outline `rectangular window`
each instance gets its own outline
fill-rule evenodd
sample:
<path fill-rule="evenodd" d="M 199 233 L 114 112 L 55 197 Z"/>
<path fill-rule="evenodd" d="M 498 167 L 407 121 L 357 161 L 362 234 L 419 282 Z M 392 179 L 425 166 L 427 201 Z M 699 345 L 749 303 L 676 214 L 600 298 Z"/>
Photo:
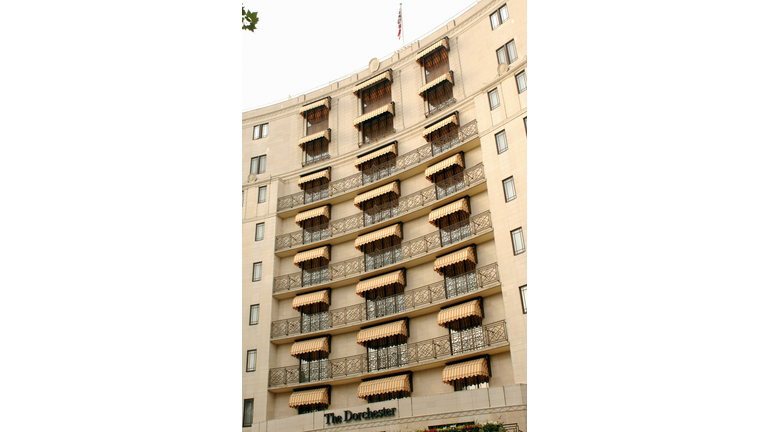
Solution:
<path fill-rule="evenodd" d="M 519 287 L 523 311 L 524 314 L 527 314 L 526 296 L 527 290 L 527 284 L 523 286 Z"/>
<path fill-rule="evenodd" d="M 263 138 L 266 138 L 268 135 L 268 124 L 260 124 L 262 125 L 258 125 L 254 126 L 253 139 L 255 140 Z"/>
<path fill-rule="evenodd" d="M 509 17 L 507 8 L 506 4 L 500 8 L 492 13 L 490 17 L 492 28 L 494 30 L 501 24 L 507 21 Z"/>
<path fill-rule="evenodd" d="M 253 419 L 253 405 L 254 399 L 244 399 L 243 420 L 243 427 L 251 427 Z"/>
<path fill-rule="evenodd" d="M 500 104 L 498 92 L 498 89 L 492 89 L 488 94 L 490 105 L 490 109 L 493 110 L 497 108 Z"/>
<path fill-rule="evenodd" d="M 504 152 L 508 149 L 505 131 L 502 131 L 496 134 L 495 135 L 496 142 L 497 148 L 497 153 L 500 154 Z"/>
<path fill-rule="evenodd" d="M 497 60 L 499 64 L 504 63 L 512 64 L 517 58 L 517 54 L 514 42 L 514 39 L 505 45 L 496 50 L 497 56 Z"/>
<path fill-rule="evenodd" d="M 258 190 L 258 198 L 257 202 L 260 203 L 262 203 L 266 201 L 266 195 L 267 187 L 265 186 L 260 186 Z"/>
<path fill-rule="evenodd" d="M 251 158 L 251 167 L 250 174 L 260 174 L 265 172 L 266 166 L 266 155 L 262 155 L 255 157 Z"/>
<path fill-rule="evenodd" d="M 519 93 L 523 93 L 526 89 L 527 88 L 526 75 L 525 71 L 522 71 L 522 72 L 516 75 L 517 84 Z"/>
<path fill-rule="evenodd" d="M 256 304 L 255 305 L 251 305 L 250 314 L 250 325 L 254 325 L 258 324 L 259 320 L 259 306 L 260 305 Z"/>
<path fill-rule="evenodd" d="M 248 351 L 247 352 L 247 357 L 246 372 L 251 372 L 255 371 L 256 360 L 256 356 L 257 350 L 250 350 Z"/>
<path fill-rule="evenodd" d="M 474 377 L 458 379 L 453 382 L 454 387 L 454 391 L 459 391 L 470 390 L 489 387 L 489 378 L 485 376 L 476 376 Z"/>
<path fill-rule="evenodd" d="M 512 231 L 511 232 L 513 246 L 514 252 L 514 256 L 525 252 L 525 246 L 523 238 L 523 232 L 521 227 Z"/>
<path fill-rule="evenodd" d="M 512 176 L 502 181 L 505 195 L 506 203 L 516 198 L 516 194 L 513 177 Z"/>
<path fill-rule="evenodd" d="M 527 117 L 524 117 L 524 125 L 526 134 L 527 136 Z"/>
<path fill-rule="evenodd" d="M 476 325 L 476 326 L 459 329 L 458 330 L 450 329 L 449 328 L 452 354 L 457 354 L 471 351 L 481 349 L 485 347 L 485 339 L 482 325 Z"/>
<path fill-rule="evenodd" d="M 503 47 L 501 48 L 500 48 L 496 51 L 498 64 L 507 63 L 506 49 Z"/>
<path fill-rule="evenodd" d="M 255 241 L 260 241 L 264 239 L 264 223 L 257 223 L 256 226 Z"/>
<path fill-rule="evenodd" d="M 258 262 L 253 264 L 253 277 L 252 281 L 256 282 L 261 280 L 262 268 L 262 262 Z"/>

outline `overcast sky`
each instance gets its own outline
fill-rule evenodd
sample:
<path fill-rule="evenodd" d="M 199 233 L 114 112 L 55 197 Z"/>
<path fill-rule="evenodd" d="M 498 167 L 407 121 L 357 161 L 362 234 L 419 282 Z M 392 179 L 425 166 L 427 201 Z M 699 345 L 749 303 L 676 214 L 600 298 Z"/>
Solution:
<path fill-rule="evenodd" d="M 252 0 L 243 2 L 246 8 L 257 12 L 260 20 L 254 33 L 243 31 L 243 90 L 242 107 L 244 111 L 294 97 L 348 76 L 352 73 L 366 68 L 373 57 L 383 59 L 402 47 L 403 42 L 397 38 L 397 19 L 400 0 L 362 1 L 343 0 L 328 2 L 309 1 L 277 2 L 261 2 Z M 409 1 L 403 2 L 403 19 L 406 45 L 426 35 L 475 4 L 476 0 Z"/>

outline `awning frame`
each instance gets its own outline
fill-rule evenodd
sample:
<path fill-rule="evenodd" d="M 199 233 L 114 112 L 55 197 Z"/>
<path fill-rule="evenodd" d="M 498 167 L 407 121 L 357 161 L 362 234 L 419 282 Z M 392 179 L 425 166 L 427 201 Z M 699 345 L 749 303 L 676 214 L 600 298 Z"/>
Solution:
<path fill-rule="evenodd" d="M 439 228 L 439 224 L 440 220 L 453 214 L 457 212 L 465 212 L 468 216 L 471 215 L 471 203 L 469 195 L 467 195 L 456 200 L 432 210 L 430 212 L 428 216 L 428 222 L 432 225 Z M 437 212 L 452 205 L 457 205 L 459 208 L 447 213 L 437 216 Z M 466 202 L 466 211 L 461 204 L 462 201 Z"/>
<path fill-rule="evenodd" d="M 396 113 L 395 108 L 395 101 L 391 101 L 383 106 L 369 113 L 364 114 L 358 117 L 354 120 L 353 125 L 356 129 L 361 130 L 362 124 L 375 118 L 384 115 L 390 114 L 394 117 Z"/>
<path fill-rule="evenodd" d="M 489 379 L 493 376 L 492 371 L 490 357 L 489 353 L 484 355 L 478 356 L 467 359 L 449 362 L 446 363 L 445 368 L 447 368 L 451 366 L 473 361 L 483 359 L 485 359 L 486 363 L 486 367 L 488 372 L 488 377 Z M 467 377 L 459 378 L 452 380 L 447 381 L 443 380 L 444 384 L 453 384 L 453 382 L 462 379 L 466 379 Z M 444 378 L 445 372 L 442 373 Z M 480 375 L 476 375 L 472 377 L 479 376 Z"/>
<path fill-rule="evenodd" d="M 449 39 L 450 37 L 446 36 L 431 44 L 417 53 L 415 60 L 419 65 L 423 67 L 423 59 L 427 56 L 433 53 L 439 49 L 444 49 L 450 52 Z"/>
<path fill-rule="evenodd" d="M 357 392 L 359 398 L 366 398 L 374 395 L 392 393 L 391 391 L 377 392 L 370 392 L 366 394 L 361 395 L 363 387 L 370 387 L 374 383 L 393 378 L 398 377 L 406 377 L 404 378 L 407 382 L 408 390 L 397 390 L 397 392 L 405 392 L 412 393 L 412 389 L 413 375 L 412 370 L 407 372 L 402 372 L 384 376 L 368 379 L 363 380 L 358 387 L 358 394 Z"/>
<path fill-rule="evenodd" d="M 470 248 L 472 249 L 471 253 L 471 257 L 474 258 L 474 262 L 476 266 L 478 260 L 477 255 L 477 251 L 475 243 L 470 245 L 442 255 L 435 258 L 433 265 L 433 270 L 442 276 L 444 273 L 444 269 L 450 266 L 455 265 L 459 262 L 468 261 L 466 260 L 458 261 L 454 263 L 447 264 L 441 267 L 437 267 L 439 260 L 453 254 L 458 253 Z"/>
<path fill-rule="evenodd" d="M 453 124 L 457 130 L 460 126 L 459 111 L 455 111 L 435 121 L 424 127 L 422 134 L 422 137 L 427 141 L 431 141 L 431 135 L 441 129 L 448 127 Z M 441 125 L 444 121 L 446 123 Z"/>
<path fill-rule="evenodd" d="M 359 281 L 356 287 L 356 294 L 364 298 L 368 292 L 377 290 L 392 285 L 402 285 L 403 289 L 407 284 L 407 269 L 405 267 L 380 275 L 375 276 Z M 365 286 L 377 281 L 389 279 L 394 277 L 395 281 L 379 284 L 371 287 Z M 402 284 L 400 281 L 400 276 L 402 273 Z"/>
<path fill-rule="evenodd" d="M 386 80 L 387 81 L 393 82 L 393 70 L 390 68 L 365 80 L 358 84 L 353 88 L 353 94 L 359 98 L 359 92 Z"/>
<path fill-rule="evenodd" d="M 469 321 L 469 325 L 477 325 L 481 324 L 484 317 L 484 305 L 482 295 L 474 298 L 463 301 L 460 303 L 448 306 L 441 307 L 438 313 L 437 321 L 439 326 L 456 330 L 463 328 L 466 321 Z M 440 315 L 444 310 L 449 310 L 449 309 L 474 303 L 475 301 L 479 301 L 479 307 L 481 315 L 478 319 L 476 315 L 472 315 L 449 321 L 443 323 L 439 323 Z"/>
<path fill-rule="evenodd" d="M 325 385 L 325 386 L 302 389 L 294 391 L 289 398 L 289 407 L 293 408 L 297 408 L 300 406 L 316 405 L 323 406 L 326 408 L 330 405 L 331 401 L 331 385 Z M 297 403 L 296 399 L 300 398 L 293 395 L 298 395 L 305 392 L 314 392 L 320 390 L 325 390 L 324 394 L 325 398 L 321 397 L 323 399 L 327 399 L 327 402 L 323 400 L 318 402 L 310 403 Z"/>
<path fill-rule="evenodd" d="M 331 96 L 327 96 L 321 99 L 302 105 L 299 110 L 299 114 L 306 119 L 306 114 L 311 111 L 318 108 L 322 107 L 326 107 L 329 111 L 331 107 Z"/>
<path fill-rule="evenodd" d="M 395 140 L 384 145 L 374 149 L 366 152 L 358 156 L 355 161 L 355 166 L 358 170 L 362 170 L 360 166 L 374 159 L 385 155 L 392 154 L 398 157 L 398 150 L 397 145 L 399 141 Z M 381 154 L 371 157 L 370 155 L 374 154 L 378 152 L 391 149 L 389 148 L 393 147 L 394 151 L 386 151 Z"/>
<path fill-rule="evenodd" d="M 365 245 L 371 243 L 391 237 L 398 237 L 402 240 L 402 232 L 403 226 L 402 222 L 397 222 L 397 223 L 360 235 L 356 238 L 354 243 L 354 247 L 359 250 Z M 387 231 L 387 230 L 394 231 L 383 237 L 374 238 L 372 237 L 367 237 L 370 235 Z"/>
<path fill-rule="evenodd" d="M 406 343 L 410 335 L 409 320 L 408 316 L 403 318 L 399 318 L 395 320 L 362 328 L 358 332 L 357 339 L 357 343 L 366 347 L 375 347 L 395 344 Z M 401 333 L 368 339 L 360 341 L 360 333 L 367 330 L 399 323 L 400 321 L 405 321 L 405 336 Z M 380 341 L 386 341 L 383 345 Z"/>
<path fill-rule="evenodd" d="M 442 85 L 446 82 L 450 82 L 451 86 L 455 85 L 454 84 L 453 71 L 451 70 L 432 81 L 426 84 L 419 89 L 419 95 L 422 99 L 426 99 L 426 93 L 433 88 Z"/>

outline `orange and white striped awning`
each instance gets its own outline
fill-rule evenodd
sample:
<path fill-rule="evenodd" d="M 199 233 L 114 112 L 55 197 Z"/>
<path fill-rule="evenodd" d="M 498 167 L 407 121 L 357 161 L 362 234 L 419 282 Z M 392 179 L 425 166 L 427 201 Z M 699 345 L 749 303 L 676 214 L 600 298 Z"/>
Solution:
<path fill-rule="evenodd" d="M 329 338 L 327 336 L 308 340 L 293 343 L 290 352 L 291 356 L 295 357 L 303 354 L 315 352 L 329 352 Z"/>
<path fill-rule="evenodd" d="M 330 182 L 330 169 L 326 169 L 321 171 L 320 171 L 303 176 L 298 179 L 298 185 L 300 186 L 305 183 L 322 178 L 327 178 Z"/>
<path fill-rule="evenodd" d="M 329 294 L 329 290 L 324 290 L 316 292 L 297 296 L 293 299 L 292 304 L 292 309 L 299 310 L 303 306 L 320 303 L 330 304 Z"/>
<path fill-rule="evenodd" d="M 355 86 L 353 90 L 353 94 L 358 97 L 358 92 L 381 82 L 385 80 L 392 81 L 392 70 L 388 70 L 375 76 Z"/>
<path fill-rule="evenodd" d="M 305 105 L 300 108 L 299 112 L 303 117 L 309 111 L 319 107 L 324 106 L 330 110 L 330 106 L 331 98 L 327 97 L 312 103 Z"/>
<path fill-rule="evenodd" d="M 469 203 L 466 197 L 461 199 L 431 211 L 428 218 L 429 223 L 435 226 L 439 226 L 436 222 L 437 220 L 454 213 L 461 211 L 470 214 Z"/>
<path fill-rule="evenodd" d="M 401 224 L 395 224 L 364 235 L 360 236 L 355 240 L 354 247 L 359 250 L 364 245 L 385 238 L 394 236 L 402 238 Z"/>
<path fill-rule="evenodd" d="M 451 124 L 459 125 L 458 114 L 454 114 L 428 127 L 423 131 L 422 136 L 428 140 L 430 134 L 438 130 Z"/>
<path fill-rule="evenodd" d="M 425 171 L 425 177 L 430 180 L 432 176 L 454 165 L 457 165 L 463 167 L 465 166 L 462 154 L 458 153 L 450 157 L 428 167 Z"/>
<path fill-rule="evenodd" d="M 385 147 L 370 153 L 357 157 L 355 165 L 359 170 L 361 165 L 366 162 L 376 158 L 390 153 L 396 155 L 397 155 L 397 145 L 398 144 L 394 143 Z"/>
<path fill-rule="evenodd" d="M 305 144 L 318 139 L 324 139 L 330 141 L 331 128 L 325 130 L 305 137 L 299 140 L 298 145 L 303 148 Z"/>
<path fill-rule="evenodd" d="M 425 98 L 425 93 L 430 89 L 446 81 L 450 82 L 452 84 L 454 83 L 453 78 L 453 74 L 451 70 L 435 79 L 423 86 L 419 90 L 419 95 L 423 98 Z"/>
<path fill-rule="evenodd" d="M 438 49 L 445 48 L 443 49 L 449 50 L 448 38 L 444 36 L 444 38 L 434 43 L 425 49 L 419 52 L 416 57 L 415 61 L 421 66 L 424 58 L 424 57 L 428 55 Z"/>
<path fill-rule="evenodd" d="M 487 360 L 486 358 L 480 358 L 446 366 L 443 371 L 442 376 L 442 381 L 447 384 L 460 379 L 469 378 L 478 376 L 489 377 L 490 375 Z"/>
<path fill-rule="evenodd" d="M 357 344 L 363 344 L 368 341 L 381 339 L 392 336 L 400 335 L 408 337 L 408 332 L 405 319 L 377 326 L 361 330 L 357 336 Z"/>
<path fill-rule="evenodd" d="M 330 205 L 326 205 L 321 207 L 298 213 L 295 217 L 295 222 L 298 226 L 303 221 L 317 217 L 323 216 L 330 219 Z"/>
<path fill-rule="evenodd" d="M 395 376 L 362 382 L 358 389 L 358 398 L 364 398 L 370 396 L 403 391 L 410 393 L 411 389 L 409 374 L 405 374 Z"/>
<path fill-rule="evenodd" d="M 300 391 L 295 391 L 290 395 L 289 402 L 289 407 L 294 408 L 305 405 L 312 405 L 316 404 L 329 405 L 329 397 L 328 388 L 317 389 Z"/>
<path fill-rule="evenodd" d="M 447 327 L 447 323 L 455 321 L 472 316 L 476 316 L 482 318 L 482 311 L 479 298 L 440 311 L 437 318 L 437 324 L 443 327 Z"/>
<path fill-rule="evenodd" d="M 403 270 L 397 270 L 380 276 L 359 282 L 356 287 L 356 294 L 360 295 L 370 290 L 393 284 L 398 284 L 405 285 L 405 275 Z"/>
<path fill-rule="evenodd" d="M 382 107 L 357 118 L 354 120 L 353 125 L 358 129 L 360 129 L 361 124 L 366 121 L 378 116 L 388 113 L 394 116 L 394 102 L 391 102 L 386 105 Z"/>
<path fill-rule="evenodd" d="M 329 261 L 330 257 L 330 250 L 328 246 L 325 246 L 297 253 L 294 257 L 293 263 L 297 265 L 302 262 L 317 258 L 323 258 Z"/>
<path fill-rule="evenodd" d="M 436 272 L 442 274 L 442 269 L 448 266 L 464 261 L 469 261 L 476 263 L 476 259 L 473 246 L 469 246 L 439 258 L 435 261 L 433 267 Z"/>
<path fill-rule="evenodd" d="M 360 208 L 360 204 L 364 202 L 387 193 L 393 193 L 399 196 L 400 195 L 399 188 L 399 183 L 396 181 L 392 182 L 372 190 L 356 196 L 353 202 L 356 207 Z"/>

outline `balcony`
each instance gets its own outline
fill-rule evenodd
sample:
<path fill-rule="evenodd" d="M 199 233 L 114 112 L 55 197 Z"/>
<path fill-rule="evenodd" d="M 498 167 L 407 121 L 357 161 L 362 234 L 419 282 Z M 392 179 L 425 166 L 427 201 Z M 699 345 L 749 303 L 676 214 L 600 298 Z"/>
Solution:
<path fill-rule="evenodd" d="M 437 142 L 431 142 L 398 157 L 393 162 L 394 166 L 383 175 L 373 175 L 362 172 L 334 181 L 315 190 L 310 189 L 289 195 L 278 199 L 277 210 L 281 217 L 289 217 L 296 214 L 304 206 L 325 204 L 327 199 L 330 203 L 337 203 L 349 198 L 349 196 L 363 187 L 377 183 L 381 183 L 385 180 L 391 180 L 399 174 L 404 173 L 412 174 L 425 167 L 427 163 L 469 141 L 478 141 L 474 144 L 479 145 L 479 140 L 472 140 L 478 135 L 477 122 L 473 120 Z M 323 198 L 305 201 L 305 196 Z"/>
<path fill-rule="evenodd" d="M 310 271 L 299 272 L 275 277 L 273 283 L 273 296 L 280 298 L 288 298 L 293 293 L 298 293 L 319 285 L 326 285 L 336 287 L 355 282 L 361 278 L 386 272 L 387 268 L 407 260 L 415 265 L 426 262 L 440 254 L 450 252 L 455 246 L 468 244 L 472 241 L 478 241 L 493 237 L 490 211 L 485 211 L 444 229 L 436 231 L 421 237 L 359 257 L 315 268 Z M 451 232 L 450 236 L 440 233 Z"/>
<path fill-rule="evenodd" d="M 335 334 L 350 330 L 405 314 L 410 311 L 419 310 L 420 314 L 429 313 L 441 305 L 447 304 L 451 300 L 461 300 L 468 294 L 474 294 L 500 285 L 499 280 L 498 265 L 494 263 L 476 269 L 458 276 L 450 280 L 447 287 L 445 280 L 412 290 L 408 290 L 403 293 L 385 297 L 369 306 L 363 303 L 342 308 L 333 309 L 328 312 L 328 318 L 307 332 L 302 329 L 301 316 L 272 322 L 271 331 L 271 337 L 275 343 L 286 343 L 292 342 L 294 338 L 287 337 L 300 335 L 310 337 L 312 333 L 333 330 L 330 334 Z M 273 339 L 283 339 L 278 342 Z"/>
<path fill-rule="evenodd" d="M 408 221 L 421 216 L 426 212 L 420 210 L 442 201 L 447 201 L 485 181 L 484 167 L 481 163 L 459 173 L 412 194 L 397 199 L 392 202 L 376 207 L 366 213 L 362 212 L 354 215 L 314 227 L 309 231 L 302 230 L 277 236 L 275 244 L 275 252 L 288 251 L 293 248 L 301 247 L 332 238 L 345 237 L 330 243 L 334 244 L 349 240 L 354 232 L 400 217 L 397 221 Z M 291 254 L 287 252 L 277 255 L 283 257 Z"/>
<path fill-rule="evenodd" d="M 269 369 L 269 388 L 294 386 L 305 384 L 314 384 L 351 377 L 362 377 L 379 372 L 395 372 L 402 369 L 414 370 L 414 366 L 423 366 L 415 370 L 434 367 L 448 359 L 455 360 L 483 353 L 494 347 L 500 347 L 508 344 L 506 324 L 503 320 L 482 326 L 482 337 L 469 339 L 457 338 L 451 339 L 450 334 L 419 342 L 407 344 L 400 349 L 397 355 L 382 356 L 377 358 L 362 354 L 335 359 L 327 359 L 306 364 Z M 358 381 L 349 379 L 349 382 Z"/>

